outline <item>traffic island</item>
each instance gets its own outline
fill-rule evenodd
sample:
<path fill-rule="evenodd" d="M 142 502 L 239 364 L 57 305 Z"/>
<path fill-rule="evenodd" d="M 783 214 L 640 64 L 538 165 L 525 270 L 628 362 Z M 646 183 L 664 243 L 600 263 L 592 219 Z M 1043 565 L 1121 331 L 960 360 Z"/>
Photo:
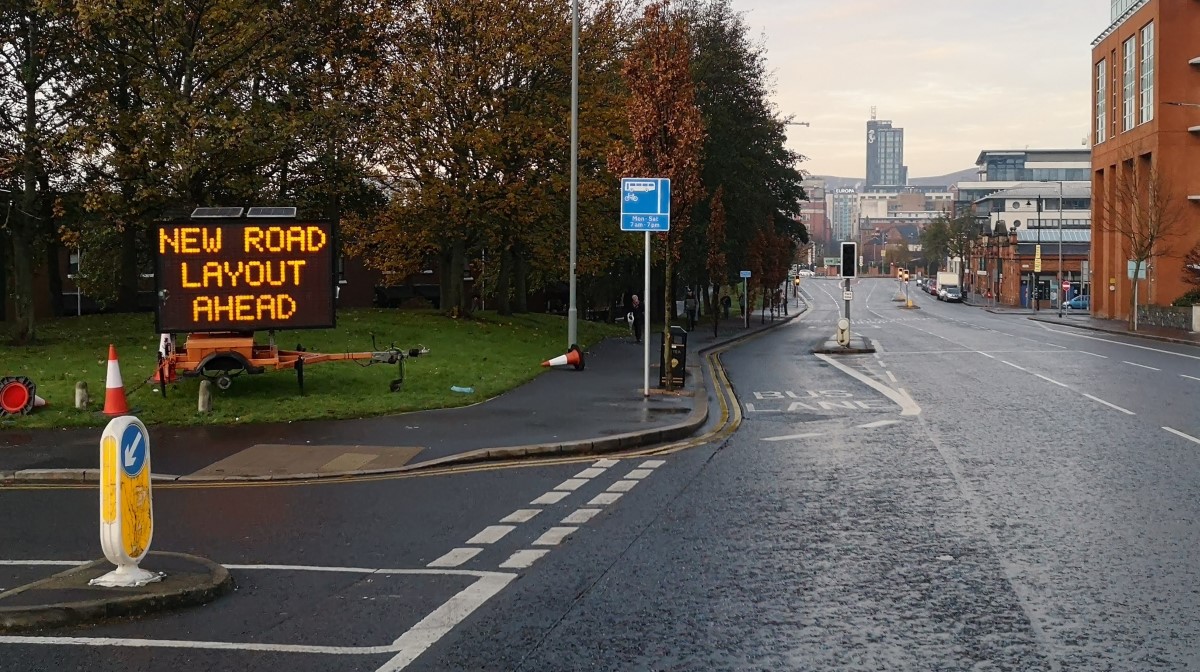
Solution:
<path fill-rule="evenodd" d="M 207 559 L 182 553 L 149 552 L 140 564 L 141 568 L 162 576 L 161 580 L 138 587 L 112 588 L 88 585 L 90 581 L 107 573 L 113 568 L 108 560 L 93 561 L 0 593 L 0 632 L 12 632 L 95 623 L 110 619 L 131 617 L 174 610 L 205 604 L 229 592 L 233 587 L 231 575 L 224 567 Z"/>
<path fill-rule="evenodd" d="M 841 346 L 835 338 L 828 339 L 821 345 L 813 349 L 813 354 L 839 355 L 860 354 L 868 354 L 875 353 L 876 350 L 870 340 L 863 336 L 851 335 L 847 346 Z"/>

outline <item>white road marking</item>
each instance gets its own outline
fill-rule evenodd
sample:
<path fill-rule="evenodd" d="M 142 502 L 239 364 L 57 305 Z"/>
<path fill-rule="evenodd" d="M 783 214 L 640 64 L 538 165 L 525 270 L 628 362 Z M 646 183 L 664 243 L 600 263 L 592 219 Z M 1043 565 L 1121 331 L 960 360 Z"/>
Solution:
<path fill-rule="evenodd" d="M 508 585 L 516 575 L 498 573 L 491 576 L 482 578 L 464 589 L 428 615 L 393 642 L 393 646 L 398 647 L 399 651 L 394 657 L 379 668 L 376 672 L 399 672 L 482 605 Z"/>
<path fill-rule="evenodd" d="M 164 648 L 338 655 L 366 655 L 397 654 L 380 668 L 377 672 L 399 672 L 447 633 L 510 583 L 518 575 L 509 573 L 434 569 L 383 569 L 278 565 L 225 565 L 231 569 L 334 572 L 388 575 L 414 575 L 475 576 L 477 580 L 436 609 L 389 645 L 356 647 L 272 644 L 268 643 L 102 637 L 20 636 L 0 636 L 0 644 L 65 646 Z M 5 565 L 82 565 L 88 562 L 33 561 L 4 561 Z"/>
<path fill-rule="evenodd" d="M 638 480 L 643 479 L 650 475 L 654 471 L 649 469 L 634 469 L 624 476 L 625 479 L 631 479 Z"/>
<path fill-rule="evenodd" d="M 1019 370 L 1028 372 L 1027 369 L 1014 363 L 1003 360 L 999 360 L 1004 364 L 1008 365 L 1015 368 Z"/>
<path fill-rule="evenodd" d="M 466 544 L 492 544 L 499 540 L 515 529 L 515 525 L 492 525 L 485 528 L 471 538 L 467 540 Z"/>
<path fill-rule="evenodd" d="M 427 567 L 436 568 L 451 568 L 460 566 L 480 553 L 484 549 L 478 548 L 461 547 L 454 549 L 442 556 L 428 563 Z"/>
<path fill-rule="evenodd" d="M 1161 429 L 1163 429 L 1171 433 L 1197 444 L 1200 444 L 1200 439 L 1175 429 L 1165 426 Z"/>
<path fill-rule="evenodd" d="M 593 467 L 602 468 L 607 468 L 618 465 L 619 461 L 618 460 L 610 459 L 606 459 L 599 460 L 593 464 Z"/>
<path fill-rule="evenodd" d="M 621 493 L 607 492 L 598 495 L 588 502 L 588 506 L 600 506 L 609 505 L 617 501 L 622 495 Z"/>
<path fill-rule="evenodd" d="M 1155 371 L 1161 371 L 1161 369 L 1133 362 L 1121 360 L 1126 364 Z"/>
<path fill-rule="evenodd" d="M 542 510 L 538 509 L 518 509 L 499 521 L 502 523 L 522 523 L 527 522 L 537 515 Z"/>
<path fill-rule="evenodd" d="M 1180 376 L 1189 379 L 1193 380 L 1200 381 L 1200 377 L 1196 377 L 1184 374 L 1180 374 Z"/>
<path fill-rule="evenodd" d="M 576 478 L 572 478 L 564 481 L 554 488 L 555 491 L 574 491 L 588 482 L 588 479 Z"/>
<path fill-rule="evenodd" d="M 1127 409 L 1121 407 L 1099 398 L 1087 393 L 1081 393 L 1086 397 L 1100 403 L 1108 406 L 1129 415 L 1136 415 L 1136 413 Z"/>
<path fill-rule="evenodd" d="M 62 566 L 66 567 L 73 566 L 81 566 L 87 564 L 91 561 L 70 561 L 48 560 L 0 560 L 0 566 Z"/>
<path fill-rule="evenodd" d="M 646 460 L 639 465 L 641 468 L 654 469 L 664 465 L 667 462 L 664 460 Z"/>
<path fill-rule="evenodd" d="M 1077 352 L 1095 357 L 1101 358 L 1108 359 L 1108 357 L 1104 355 L 1099 354 L 1081 350 Z"/>
<path fill-rule="evenodd" d="M 528 549 L 518 551 L 514 553 L 506 560 L 499 565 L 500 568 L 509 569 L 522 569 L 530 567 L 536 560 L 549 553 L 549 549 Z"/>
<path fill-rule="evenodd" d="M 880 382 L 847 366 L 824 354 L 817 354 L 816 357 L 858 380 L 866 384 L 882 394 L 900 406 L 902 410 L 900 415 L 907 416 L 914 416 L 921 414 L 921 409 L 909 395 L 903 390 L 895 390 L 884 385 Z"/>
<path fill-rule="evenodd" d="M 620 480 L 610 485 L 606 490 L 609 492 L 628 492 L 640 482 L 636 480 Z"/>
<path fill-rule="evenodd" d="M 1035 376 L 1046 381 L 1064 388 L 1069 388 L 1069 386 L 1065 384 L 1045 376 L 1041 374 L 1034 373 Z"/>
<path fill-rule="evenodd" d="M 563 518 L 560 522 L 564 524 L 579 525 L 587 523 L 592 518 L 599 513 L 602 509 L 594 508 L 581 508 Z"/>
<path fill-rule="evenodd" d="M 856 426 L 862 428 L 876 428 L 895 424 L 899 424 L 900 421 L 894 420 L 882 420 L 864 424 Z"/>
<path fill-rule="evenodd" d="M 780 413 L 783 411 L 780 409 L 766 409 L 764 410 L 756 409 L 753 403 L 747 403 L 745 404 L 747 412 L 752 413 Z"/>
<path fill-rule="evenodd" d="M 1119 341 L 1082 334 L 1075 333 L 1048 328 L 1038 324 L 1048 331 L 1085 339 L 1109 343 L 1118 345 L 1161 353 L 1196 360 L 1200 360 L 1200 356 L 1191 355 L 1177 352 Z"/>
<path fill-rule="evenodd" d="M 804 434 L 799 434 L 764 438 L 760 440 L 770 442 L 774 442 L 785 441 L 823 436 L 823 433 L 806 433 Z"/>
<path fill-rule="evenodd" d="M 995 360 L 998 359 L 994 356 L 988 353 L 980 351 L 976 354 L 980 354 L 991 359 Z"/>
<path fill-rule="evenodd" d="M 898 380 L 893 373 L 890 370 L 885 372 L 891 382 L 894 384 L 898 384 Z"/>
<path fill-rule="evenodd" d="M 547 492 L 531 502 L 532 505 L 545 505 L 554 504 L 559 502 L 570 494 L 569 492 L 555 491 Z"/>
<path fill-rule="evenodd" d="M 566 537 L 578 530 L 578 527 L 552 527 L 532 543 L 536 546 L 552 546 L 557 545 L 563 541 Z"/>
<path fill-rule="evenodd" d="M 1058 345 L 1053 343 L 1045 342 L 1043 344 L 1052 347 L 1063 349 L 1070 349 L 1066 346 Z"/>
<path fill-rule="evenodd" d="M 592 467 L 583 470 L 574 476 L 575 479 L 589 479 L 594 478 L 604 473 L 606 468 Z"/>

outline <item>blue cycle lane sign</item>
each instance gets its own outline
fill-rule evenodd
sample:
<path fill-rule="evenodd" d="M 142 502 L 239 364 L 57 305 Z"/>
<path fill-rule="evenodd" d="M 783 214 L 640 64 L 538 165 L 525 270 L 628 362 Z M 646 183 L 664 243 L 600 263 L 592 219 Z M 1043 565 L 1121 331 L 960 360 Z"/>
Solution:
<path fill-rule="evenodd" d="M 621 231 L 667 232 L 670 227 L 670 180 L 666 178 L 621 178 Z"/>

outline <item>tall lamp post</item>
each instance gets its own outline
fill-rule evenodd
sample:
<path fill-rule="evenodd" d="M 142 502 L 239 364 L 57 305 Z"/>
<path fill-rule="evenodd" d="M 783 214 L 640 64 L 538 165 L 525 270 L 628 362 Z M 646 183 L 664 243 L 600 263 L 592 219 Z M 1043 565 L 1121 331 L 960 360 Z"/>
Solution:
<path fill-rule="evenodd" d="M 1063 287 L 1063 280 L 1065 276 L 1063 268 L 1063 207 L 1064 190 L 1062 181 L 1057 181 L 1059 187 L 1058 202 L 1059 207 L 1058 226 L 1058 271 L 1057 275 L 1058 291 L 1058 317 L 1063 318 L 1063 306 L 1066 295 L 1066 291 Z"/>
<path fill-rule="evenodd" d="M 1037 241 L 1035 251 L 1035 259 L 1030 288 L 1030 299 L 1034 306 L 1035 311 L 1040 310 L 1040 294 L 1038 291 L 1038 279 L 1039 271 L 1037 267 L 1040 259 L 1040 246 L 1041 240 L 1040 234 L 1042 226 L 1041 219 L 1041 215 L 1043 208 L 1043 198 L 1040 194 L 1036 197 L 1037 221 Z M 1031 201 L 1027 199 L 1026 206 L 1034 205 Z"/>
<path fill-rule="evenodd" d="M 571 99 L 570 215 L 569 301 L 568 314 L 568 349 L 578 343 L 577 279 L 576 275 L 577 257 L 577 213 L 578 191 L 578 154 L 579 134 L 578 130 L 579 46 L 579 11 L 578 0 L 572 0 L 571 6 L 572 18 L 572 64 Z"/>

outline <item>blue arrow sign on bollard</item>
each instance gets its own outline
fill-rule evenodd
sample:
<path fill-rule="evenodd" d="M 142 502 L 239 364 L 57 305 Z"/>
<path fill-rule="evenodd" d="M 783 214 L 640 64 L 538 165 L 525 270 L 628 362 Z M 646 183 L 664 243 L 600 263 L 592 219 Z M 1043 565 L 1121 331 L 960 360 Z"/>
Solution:
<path fill-rule="evenodd" d="M 670 214 L 670 180 L 666 178 L 621 178 L 621 231 L 650 231 L 665 232 L 669 230 Z"/>
<path fill-rule="evenodd" d="M 120 445 L 120 455 L 122 468 L 126 475 L 131 478 L 137 477 L 145 466 L 147 451 L 147 441 L 142 429 L 136 424 L 130 424 L 122 434 Z"/>

